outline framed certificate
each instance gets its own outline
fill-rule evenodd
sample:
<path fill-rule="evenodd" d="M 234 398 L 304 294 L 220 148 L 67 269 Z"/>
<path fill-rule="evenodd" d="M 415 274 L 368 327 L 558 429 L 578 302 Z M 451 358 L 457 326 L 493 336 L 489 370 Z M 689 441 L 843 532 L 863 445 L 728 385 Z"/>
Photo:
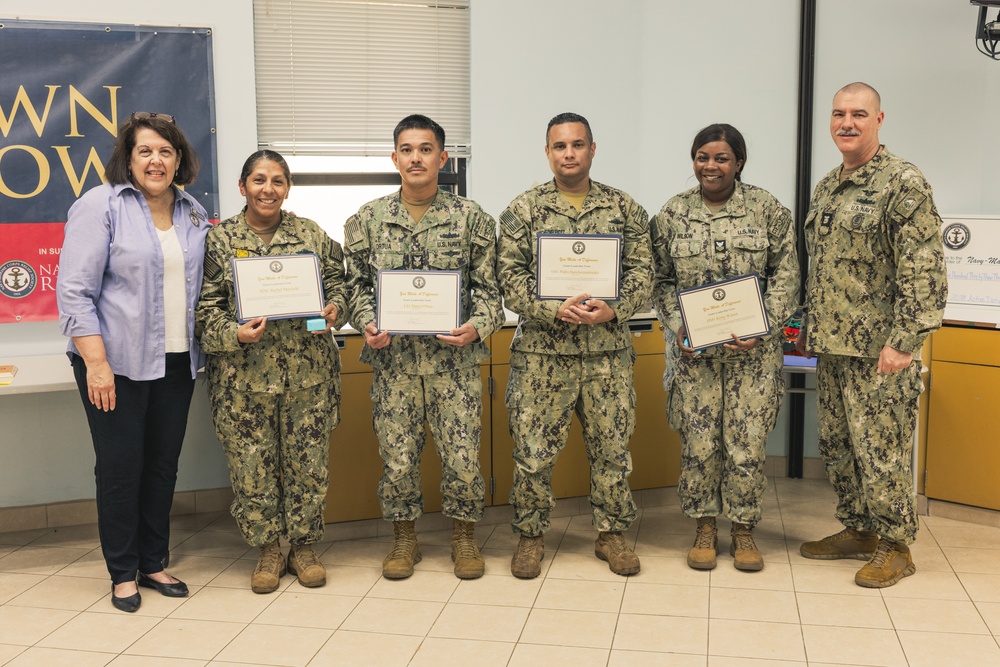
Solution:
<path fill-rule="evenodd" d="M 618 300 L 620 292 L 622 236 L 618 234 L 602 235 L 584 235 L 537 233 L 536 292 L 537 299 L 552 299 L 563 300 L 582 293 L 588 293 L 594 298 L 605 300 Z"/>
<path fill-rule="evenodd" d="M 754 273 L 677 292 L 678 300 L 686 335 L 690 346 L 696 349 L 703 349 L 732 341 L 732 333 L 741 339 L 760 337 L 769 333 L 770 329 L 759 281 L 759 275 Z"/>
<path fill-rule="evenodd" d="M 379 330 L 394 334 L 425 335 L 447 334 L 461 325 L 461 271 L 444 271 L 380 270 L 377 275 L 376 294 L 376 325 Z"/>
<path fill-rule="evenodd" d="M 318 258 L 315 254 L 297 254 L 240 258 L 232 259 L 233 274 L 238 320 L 243 323 L 257 317 L 267 317 L 272 319 L 318 317 L 325 306 L 323 287 Z"/>

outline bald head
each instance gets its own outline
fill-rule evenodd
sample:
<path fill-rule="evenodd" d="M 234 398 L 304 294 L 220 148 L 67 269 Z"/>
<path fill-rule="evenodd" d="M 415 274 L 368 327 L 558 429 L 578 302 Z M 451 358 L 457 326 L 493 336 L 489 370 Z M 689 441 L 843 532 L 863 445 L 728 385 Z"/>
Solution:
<path fill-rule="evenodd" d="M 880 111 L 881 103 L 881 99 L 878 91 L 868 84 L 863 82 L 852 82 L 842 87 L 834 96 L 834 101 L 841 93 L 847 93 L 857 95 L 870 95 L 874 103 L 873 109 L 876 114 Z"/>

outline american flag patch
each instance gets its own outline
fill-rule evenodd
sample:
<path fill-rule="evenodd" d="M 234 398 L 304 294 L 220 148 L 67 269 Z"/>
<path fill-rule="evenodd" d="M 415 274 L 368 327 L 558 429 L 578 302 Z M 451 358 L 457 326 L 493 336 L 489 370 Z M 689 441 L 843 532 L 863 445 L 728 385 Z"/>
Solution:
<path fill-rule="evenodd" d="M 500 223 L 506 233 L 510 235 L 517 235 L 524 225 L 507 209 L 500 215 Z"/>
<path fill-rule="evenodd" d="M 360 222 L 356 217 L 351 217 L 345 224 L 344 230 L 345 238 L 345 244 L 348 246 L 353 246 L 364 240 Z"/>

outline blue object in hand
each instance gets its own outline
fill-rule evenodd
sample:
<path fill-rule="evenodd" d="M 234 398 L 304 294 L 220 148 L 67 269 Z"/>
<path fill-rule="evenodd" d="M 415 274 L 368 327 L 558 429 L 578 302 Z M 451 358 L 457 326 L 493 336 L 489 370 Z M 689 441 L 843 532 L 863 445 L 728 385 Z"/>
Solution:
<path fill-rule="evenodd" d="M 328 328 L 328 324 L 325 318 L 310 318 L 306 320 L 307 327 L 307 331 L 313 332 L 316 331 L 324 331 Z"/>

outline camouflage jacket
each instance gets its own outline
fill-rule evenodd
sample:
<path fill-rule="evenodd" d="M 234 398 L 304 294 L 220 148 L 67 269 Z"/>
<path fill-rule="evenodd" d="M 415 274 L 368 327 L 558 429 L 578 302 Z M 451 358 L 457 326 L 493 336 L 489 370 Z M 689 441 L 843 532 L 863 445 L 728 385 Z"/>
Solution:
<path fill-rule="evenodd" d="M 310 387 L 329 380 L 341 369 L 338 347 L 331 335 L 316 335 L 307 331 L 305 321 L 300 318 L 267 320 L 261 341 L 253 344 L 241 344 L 237 338 L 238 323 L 231 262 L 232 258 L 313 253 L 319 257 L 326 304 L 334 303 L 338 310 L 336 327 L 340 328 L 346 322 L 347 314 L 342 248 L 313 221 L 292 216 L 285 212 L 270 245 L 265 245 L 245 222 L 245 209 L 241 213 L 216 225 L 209 233 L 206 242 L 204 279 L 196 312 L 196 335 L 208 357 L 206 371 L 210 382 L 248 392 L 283 392 L 290 388 Z"/>
<path fill-rule="evenodd" d="M 580 211 L 572 207 L 559 193 L 554 180 L 537 186 L 517 197 L 501 215 L 498 248 L 498 275 L 507 308 L 519 314 L 518 327 L 511 345 L 512 350 L 549 354 L 572 355 L 625 349 L 632 345 L 627 324 L 629 319 L 648 304 L 652 279 L 648 215 L 643 208 L 624 192 L 594 181 Z M 561 301 L 536 299 L 536 277 L 537 233 L 604 234 L 623 234 L 619 300 L 608 302 L 617 315 L 612 321 L 595 325 L 579 325 L 562 322 L 555 318 Z"/>
<path fill-rule="evenodd" d="M 940 326 L 948 292 L 940 220 L 929 185 L 917 168 L 884 149 L 840 184 L 841 166 L 831 171 L 817 184 L 803 230 L 811 263 L 806 292 L 807 326 L 807 347 L 818 353 L 877 358 L 885 344 L 919 358 L 922 342 Z"/>
<path fill-rule="evenodd" d="M 470 322 L 479 334 L 479 339 L 463 348 L 444 343 L 433 336 L 413 335 L 394 335 L 388 347 L 378 350 L 364 346 L 360 361 L 380 369 L 392 369 L 415 375 L 432 374 L 479 364 L 490 357 L 484 340 L 502 325 L 503 313 L 495 272 L 495 221 L 474 202 L 441 190 L 419 222 L 413 221 L 398 192 L 366 204 L 345 223 L 345 247 L 351 324 L 360 331 L 376 320 L 375 291 L 377 272 L 382 269 L 461 270 L 462 298 L 462 323 Z"/>
<path fill-rule="evenodd" d="M 789 210 L 766 190 L 737 181 L 733 194 L 718 214 L 713 214 L 703 202 L 699 185 L 670 199 L 651 221 L 652 250 L 655 268 L 653 303 L 661 321 L 676 334 L 682 322 L 677 297 L 677 291 L 752 273 L 759 273 L 771 333 L 779 333 L 798 304 L 800 275 L 795 242 L 795 230 Z"/>

